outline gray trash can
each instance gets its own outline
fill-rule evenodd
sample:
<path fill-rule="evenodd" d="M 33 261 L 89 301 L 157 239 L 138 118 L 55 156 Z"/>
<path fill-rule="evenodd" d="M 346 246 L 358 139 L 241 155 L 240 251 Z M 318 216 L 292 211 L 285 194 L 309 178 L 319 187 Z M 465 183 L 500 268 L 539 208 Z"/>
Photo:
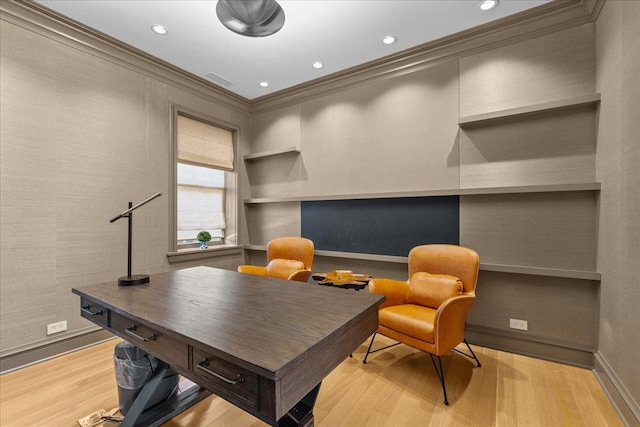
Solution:
<path fill-rule="evenodd" d="M 154 357 L 128 342 L 124 341 L 119 343 L 115 347 L 114 354 L 115 376 L 118 390 L 119 408 L 121 413 L 125 415 L 144 386 L 149 380 L 158 368 L 167 367 L 166 363 Z M 169 370 L 158 388 L 154 393 L 145 408 L 146 409 L 170 397 L 177 389 L 179 377 L 176 372 Z"/>

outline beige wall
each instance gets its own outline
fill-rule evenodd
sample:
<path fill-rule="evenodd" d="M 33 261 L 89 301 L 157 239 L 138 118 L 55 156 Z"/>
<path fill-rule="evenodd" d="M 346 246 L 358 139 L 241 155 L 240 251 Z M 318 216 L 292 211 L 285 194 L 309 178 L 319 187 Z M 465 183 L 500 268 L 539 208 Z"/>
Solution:
<path fill-rule="evenodd" d="M 459 187 L 459 174 L 457 158 L 457 137 L 458 97 L 457 61 L 453 60 L 435 64 L 428 68 L 392 78 L 369 82 L 305 102 L 301 105 L 301 129 L 303 168 L 301 192 L 305 195 L 376 193 L 452 188 Z"/>
<path fill-rule="evenodd" d="M 597 359 L 604 374 L 620 392 L 619 407 L 629 406 L 634 411 L 635 425 L 640 425 L 640 368 L 638 363 L 640 348 L 640 105 L 640 2 L 631 1 L 607 0 L 597 20 L 596 54 L 597 74 L 596 89 L 602 93 L 598 134 L 597 168 L 597 179 L 602 182 L 600 209 L 598 267 L 602 274 L 600 297 L 600 323 Z"/>
<path fill-rule="evenodd" d="M 456 60 L 441 63 L 398 77 L 359 84 L 333 94 L 319 97 L 293 106 L 253 115 L 251 152 L 260 152 L 295 146 L 301 150 L 301 154 L 288 154 L 246 162 L 250 186 L 248 196 L 252 198 L 341 195 L 451 188 L 459 188 L 459 173 L 457 145 L 458 93 L 457 73 L 458 65 Z M 249 244 L 264 245 L 272 238 L 289 234 L 300 235 L 300 211 L 299 202 L 246 205 Z"/>
<path fill-rule="evenodd" d="M 169 246 L 169 168 L 171 103 L 177 104 L 248 131 L 248 114 L 244 114 L 183 89 L 180 85 L 158 79 L 111 60 L 105 55 L 89 54 L 71 41 L 42 36 L 29 28 L 3 20 L 1 27 L 1 142 L 0 146 L 1 204 L 0 348 L 4 356 L 97 329 L 94 325 L 80 317 L 77 296 L 71 293 L 71 288 L 85 284 L 110 281 L 127 274 L 127 220 L 108 223 L 110 218 L 126 209 L 128 201 L 138 202 L 159 191 L 164 195 L 135 212 L 133 232 L 133 273 L 154 273 L 204 263 L 196 262 L 169 264 L 166 256 Z M 240 262 L 240 255 L 210 259 L 207 264 L 234 269 Z M 63 320 L 68 321 L 68 332 L 46 336 L 46 325 Z"/>

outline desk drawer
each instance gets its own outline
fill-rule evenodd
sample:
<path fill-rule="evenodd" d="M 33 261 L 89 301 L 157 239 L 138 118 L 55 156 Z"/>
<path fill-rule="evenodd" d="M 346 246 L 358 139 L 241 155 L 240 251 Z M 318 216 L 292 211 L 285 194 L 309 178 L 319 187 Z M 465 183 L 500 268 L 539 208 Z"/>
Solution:
<path fill-rule="evenodd" d="M 81 297 L 81 316 L 95 323 L 100 326 L 107 327 L 109 326 L 109 310 L 102 306 L 91 301 L 84 297 Z"/>
<path fill-rule="evenodd" d="M 206 388 L 210 390 L 214 393 L 245 409 L 247 404 L 253 408 L 258 408 L 259 397 L 258 375 L 204 351 L 194 348 L 192 370 L 199 378 L 198 382 Z"/>
<path fill-rule="evenodd" d="M 121 337 L 128 341 L 132 344 L 148 352 L 171 365 L 177 365 L 186 369 L 188 366 L 188 345 L 153 328 L 142 324 L 118 313 L 111 312 L 111 328 Z"/>

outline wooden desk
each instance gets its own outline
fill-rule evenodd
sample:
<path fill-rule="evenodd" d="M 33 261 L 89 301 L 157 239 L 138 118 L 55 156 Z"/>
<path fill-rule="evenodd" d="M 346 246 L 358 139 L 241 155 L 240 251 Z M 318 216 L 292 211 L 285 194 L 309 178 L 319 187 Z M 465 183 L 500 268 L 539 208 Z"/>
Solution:
<path fill-rule="evenodd" d="M 339 289 L 246 274 L 206 267 L 196 267 L 151 276 L 150 284 L 121 287 L 114 282 L 80 287 L 71 291 L 81 296 L 81 315 L 169 364 L 177 372 L 271 425 L 313 425 L 313 406 L 322 380 L 329 373 L 378 328 L 378 305 L 384 300 L 383 296 L 366 293 L 346 292 Z"/>

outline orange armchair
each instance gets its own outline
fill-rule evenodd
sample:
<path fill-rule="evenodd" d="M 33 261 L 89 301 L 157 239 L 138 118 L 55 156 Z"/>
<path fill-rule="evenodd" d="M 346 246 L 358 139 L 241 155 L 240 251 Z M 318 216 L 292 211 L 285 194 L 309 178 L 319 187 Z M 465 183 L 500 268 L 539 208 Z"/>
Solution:
<path fill-rule="evenodd" d="M 314 255 L 314 245 L 312 241 L 308 239 L 300 237 L 282 237 L 270 241 L 267 246 L 267 266 L 240 265 L 237 270 L 240 272 L 257 275 L 275 277 L 283 279 L 305 282 L 309 279 Z"/>
<path fill-rule="evenodd" d="M 408 259 L 409 280 L 403 281 L 388 279 L 372 279 L 369 283 L 369 292 L 386 295 L 386 300 L 379 307 L 379 328 L 372 338 L 363 362 L 365 364 L 369 354 L 403 343 L 428 353 L 440 380 L 444 395 L 444 404 L 448 405 L 442 362 L 440 356 L 452 349 L 475 360 L 479 368 L 481 364 L 464 337 L 466 318 L 475 301 L 475 292 L 479 267 L 479 257 L 475 251 L 461 246 L 442 244 L 432 244 L 415 247 L 410 251 Z M 374 340 L 378 333 L 399 342 L 385 347 L 371 351 Z M 471 354 L 464 353 L 455 348 L 461 342 L 465 343 Z M 437 367 L 434 357 L 439 361 Z"/>

